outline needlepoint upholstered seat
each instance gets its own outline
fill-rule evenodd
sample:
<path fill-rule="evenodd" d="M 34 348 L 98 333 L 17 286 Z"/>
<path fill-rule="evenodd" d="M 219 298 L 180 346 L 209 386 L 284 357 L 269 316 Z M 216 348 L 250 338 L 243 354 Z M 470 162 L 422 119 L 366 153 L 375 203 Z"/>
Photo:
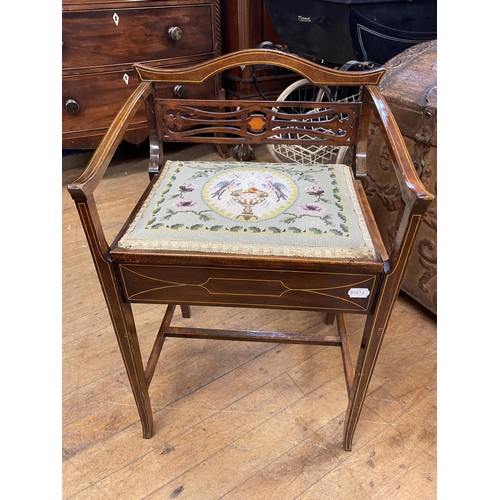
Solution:
<path fill-rule="evenodd" d="M 352 440 L 387 325 L 421 218 L 432 197 L 423 187 L 415 171 L 392 114 L 376 87 L 384 71 L 344 72 L 325 68 L 299 57 L 272 50 L 258 49 L 233 53 L 194 66 L 167 70 L 136 65 L 142 82 L 122 108 L 83 173 L 69 188 L 79 211 L 107 303 L 146 439 L 153 436 L 153 414 L 148 391 L 166 337 L 205 338 L 332 345 L 341 347 L 349 400 L 344 427 L 344 449 L 351 450 Z M 170 92 L 172 85 L 200 86 L 229 68 L 248 64 L 281 66 L 320 86 L 342 86 L 362 88 L 358 102 L 300 102 L 300 113 L 273 101 L 213 100 L 175 96 Z M 139 108 L 145 107 L 150 130 L 150 183 L 114 241 L 108 245 L 98 215 L 93 194 L 134 116 Z M 329 324 L 335 318 L 337 330 L 324 335 L 299 332 L 267 332 L 175 327 L 170 324 L 177 304 L 187 318 L 192 305 L 326 311 Z M 219 145 L 282 144 L 321 147 L 350 147 L 349 162 L 339 164 L 240 162 L 222 157 L 217 161 L 170 161 L 164 157 L 163 145 L 171 142 L 204 142 Z M 385 131 L 385 140 L 403 202 L 398 232 L 391 248 L 385 248 L 362 186 L 372 115 Z M 131 305 L 135 303 L 151 303 L 167 305 L 149 360 L 144 368 Z M 344 312 L 367 316 L 357 362 L 352 364 Z"/>
<path fill-rule="evenodd" d="M 118 247 L 131 249 L 208 251 L 216 253 L 309 257 L 375 258 L 375 251 L 354 185 L 354 178 L 349 165 L 299 165 L 295 166 L 269 163 L 240 163 L 232 161 L 211 162 L 189 161 L 167 162 L 148 197 L 125 234 L 118 242 Z"/>

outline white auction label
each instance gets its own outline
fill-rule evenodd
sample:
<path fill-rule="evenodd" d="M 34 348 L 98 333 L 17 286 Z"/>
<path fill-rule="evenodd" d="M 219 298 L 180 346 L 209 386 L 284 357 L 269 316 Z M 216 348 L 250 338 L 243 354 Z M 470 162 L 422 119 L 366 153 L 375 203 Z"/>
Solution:
<path fill-rule="evenodd" d="M 370 294 L 370 290 L 367 288 L 350 288 L 348 292 L 349 297 L 354 298 L 366 298 Z"/>

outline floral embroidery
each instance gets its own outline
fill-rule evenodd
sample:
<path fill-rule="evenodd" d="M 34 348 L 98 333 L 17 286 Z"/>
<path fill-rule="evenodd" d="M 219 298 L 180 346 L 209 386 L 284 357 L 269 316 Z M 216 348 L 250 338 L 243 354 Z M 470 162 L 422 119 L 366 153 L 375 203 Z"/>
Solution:
<path fill-rule="evenodd" d="M 301 212 L 312 215 L 313 214 L 319 214 L 325 211 L 325 208 L 320 205 L 316 203 L 310 203 L 308 204 L 300 205 L 299 208 Z"/>
<path fill-rule="evenodd" d="M 187 182 L 179 186 L 179 189 L 181 193 L 180 196 L 182 198 L 184 193 L 188 193 L 193 191 L 198 187 L 195 185 Z"/>
<path fill-rule="evenodd" d="M 350 168 L 343 165 L 308 165 L 228 162 L 220 163 L 195 161 L 179 162 L 166 164 L 143 207 L 119 243 L 123 248 L 158 248 L 193 251 L 209 251 L 244 254 L 332 257 L 373 256 L 374 251 L 357 197 Z"/>
<path fill-rule="evenodd" d="M 344 210 L 334 170 L 323 167 L 270 164 L 243 166 L 239 164 L 227 164 L 222 168 L 214 169 L 213 164 L 200 162 L 177 162 L 177 166 L 165 179 L 163 188 L 144 229 L 162 229 L 237 233 L 246 232 L 257 234 L 291 234 L 313 235 L 326 234 L 349 237 L 349 226 Z M 196 179 L 206 179 L 203 187 L 192 181 Z M 239 222 L 243 225 L 230 224 L 231 220 Z M 275 220 L 270 226 L 265 222 L 271 219 Z M 244 225 L 251 221 L 254 225 Z"/>
<path fill-rule="evenodd" d="M 321 188 L 317 186 L 311 186 L 307 188 L 306 187 L 306 192 L 311 195 L 317 197 L 317 202 L 321 201 L 321 195 L 323 195 L 325 191 Z"/>
<path fill-rule="evenodd" d="M 175 205 L 177 209 L 178 210 L 182 211 L 191 210 L 197 207 L 197 202 L 192 200 L 181 200 L 177 202 L 176 201 Z"/>

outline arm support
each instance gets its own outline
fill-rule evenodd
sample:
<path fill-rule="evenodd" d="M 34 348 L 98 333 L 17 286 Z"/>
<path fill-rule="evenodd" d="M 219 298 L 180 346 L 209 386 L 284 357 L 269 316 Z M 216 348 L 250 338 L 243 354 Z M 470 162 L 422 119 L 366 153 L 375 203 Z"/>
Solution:
<path fill-rule="evenodd" d="M 399 262 L 404 244 L 413 239 L 416 232 L 421 218 L 435 197 L 426 190 L 416 172 L 398 126 L 390 109 L 378 88 L 368 85 L 364 89 L 365 98 L 379 125 L 392 160 L 403 201 L 405 205 L 398 230 L 389 259 L 390 267 L 394 268 Z"/>
<path fill-rule="evenodd" d="M 143 103 L 143 101 L 151 92 L 151 83 L 141 83 L 122 107 L 114 119 L 83 173 L 71 184 L 67 187 L 74 200 L 86 200 L 93 192 L 102 178 L 118 146 L 121 142 L 125 134 L 137 111 Z"/>
<path fill-rule="evenodd" d="M 94 259 L 99 261 L 106 258 L 109 247 L 106 241 L 94 199 L 93 193 L 103 176 L 118 146 L 122 141 L 126 131 L 137 111 L 151 92 L 151 84 L 142 82 L 132 94 L 120 110 L 110 126 L 83 173 L 68 187 L 70 193 L 77 206 L 85 233 Z"/>

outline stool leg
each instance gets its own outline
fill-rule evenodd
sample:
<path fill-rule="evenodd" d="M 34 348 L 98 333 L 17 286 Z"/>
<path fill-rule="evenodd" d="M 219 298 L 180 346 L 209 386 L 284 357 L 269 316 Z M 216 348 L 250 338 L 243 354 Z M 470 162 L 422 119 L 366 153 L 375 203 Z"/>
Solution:
<path fill-rule="evenodd" d="M 344 449 L 350 451 L 352 447 L 352 440 L 366 395 L 390 316 L 398 295 L 401 283 L 414 243 L 415 238 L 422 219 L 421 213 L 416 213 L 406 222 L 407 226 L 399 241 L 395 242 L 392 251 L 390 270 L 383 276 L 377 296 L 373 313 L 368 315 L 361 344 L 353 382 L 349 392 L 349 400 L 344 429 Z M 410 216 L 406 210 L 401 217 Z"/>
<path fill-rule="evenodd" d="M 367 316 L 352 385 L 349 392 L 349 401 L 344 428 L 344 450 L 351 451 L 353 437 L 367 392 L 368 388 L 391 313 L 398 294 L 401 274 L 397 274 L 387 278 L 382 286 L 374 313 Z"/>
<path fill-rule="evenodd" d="M 373 370 L 375 365 L 377 353 L 382 341 L 383 331 L 379 326 L 380 322 L 372 315 L 367 318 L 359 353 L 353 383 L 349 392 L 349 403 L 346 414 L 346 418 L 344 426 L 344 450 L 349 451 L 352 449 L 352 443 L 353 437 L 363 405 Z"/>
<path fill-rule="evenodd" d="M 336 317 L 336 313 L 331 311 L 326 312 L 325 323 L 327 325 L 333 325 Z"/>
<path fill-rule="evenodd" d="M 185 318 L 190 318 L 191 316 L 191 310 L 189 305 L 181 305 L 182 317 Z"/>
<path fill-rule="evenodd" d="M 151 438 L 153 434 L 153 417 L 143 363 L 131 305 L 123 300 L 112 276 L 112 267 L 100 266 L 100 272 L 101 283 L 119 347 L 134 397 L 141 422 L 144 438 Z"/>
<path fill-rule="evenodd" d="M 153 418 L 147 383 L 146 381 L 144 367 L 142 361 L 139 343 L 132 311 L 130 303 L 121 303 L 120 315 L 112 314 L 116 337 L 119 345 L 122 357 L 126 370 L 135 400 L 142 426 L 143 436 L 146 439 L 152 438 L 153 432 Z"/>
<path fill-rule="evenodd" d="M 85 202 L 77 201 L 76 205 L 88 240 L 90 249 L 106 302 L 127 374 L 129 379 L 141 421 L 144 438 L 151 438 L 153 433 L 153 418 L 146 379 L 132 311 L 131 304 L 124 299 L 118 286 L 119 277 L 115 275 L 113 264 L 107 257 L 108 249 L 99 219 L 93 198 L 88 198 Z"/>

